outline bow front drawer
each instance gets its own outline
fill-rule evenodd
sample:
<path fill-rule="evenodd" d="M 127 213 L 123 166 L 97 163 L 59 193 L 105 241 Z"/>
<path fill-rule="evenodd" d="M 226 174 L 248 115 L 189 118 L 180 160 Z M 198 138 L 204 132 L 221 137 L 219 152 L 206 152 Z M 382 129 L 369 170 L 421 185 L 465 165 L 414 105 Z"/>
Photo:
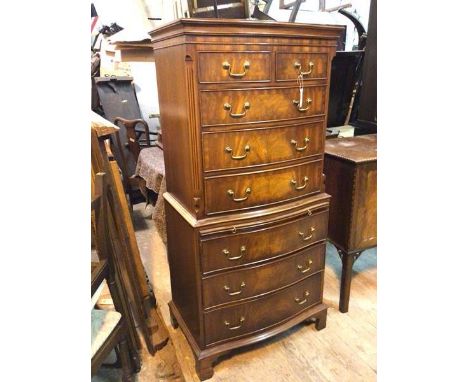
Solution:
<path fill-rule="evenodd" d="M 200 83 L 238 82 L 266 81 L 270 81 L 271 52 L 199 52 L 199 58 L 198 75 Z"/>
<path fill-rule="evenodd" d="M 209 344 L 217 342 L 261 330 L 294 316 L 307 308 L 312 306 L 321 302 L 323 273 L 320 272 L 302 281 L 276 293 L 264 297 L 254 301 L 239 304 L 235 306 L 218 309 L 205 313 L 205 328 L 210 328 L 205 332 L 207 343 Z"/>
<path fill-rule="evenodd" d="M 254 263 L 278 257 L 299 250 L 326 239 L 328 222 L 328 210 L 308 215 L 284 222 L 278 223 L 265 227 L 255 225 L 236 232 L 222 235 L 215 232 L 202 239 L 201 256 L 202 271 L 206 273 Z"/>
<path fill-rule="evenodd" d="M 284 126 L 273 128 L 263 128 L 252 130 L 244 130 L 217 132 L 207 132 L 202 134 L 203 150 L 203 163 L 205 171 L 219 170 L 233 168 L 239 168 L 303 158 L 323 153 L 324 137 L 324 122 L 313 123 L 309 122 L 290 126 Z"/>
<path fill-rule="evenodd" d="M 232 271 L 209 277 L 203 280 L 203 299 L 205 308 L 216 306 L 225 303 L 237 301 L 247 298 L 264 294 L 289 285 L 302 279 L 323 269 L 324 265 L 325 251 L 325 243 L 321 243 L 307 248 L 292 256 L 284 257 L 276 261 L 266 263 L 243 270 Z"/>
<path fill-rule="evenodd" d="M 200 105 L 201 121 L 203 126 L 235 124 L 250 122 L 262 122 L 294 119 L 319 115 L 324 115 L 325 111 L 326 91 L 326 86 L 305 86 L 301 104 L 300 93 L 298 86 L 284 88 L 252 89 L 226 90 L 200 90 Z"/>
<path fill-rule="evenodd" d="M 293 199 L 320 192 L 320 188 L 322 180 L 322 160 L 317 160 L 303 164 L 256 172 L 228 175 L 222 175 L 205 178 L 205 204 L 207 214 L 211 214 L 257 207 Z"/>
<path fill-rule="evenodd" d="M 277 81 L 297 80 L 298 75 L 302 73 L 304 81 L 318 79 L 326 79 L 328 70 L 328 55 L 325 53 L 284 53 L 278 52 L 276 56 L 276 77 Z"/>

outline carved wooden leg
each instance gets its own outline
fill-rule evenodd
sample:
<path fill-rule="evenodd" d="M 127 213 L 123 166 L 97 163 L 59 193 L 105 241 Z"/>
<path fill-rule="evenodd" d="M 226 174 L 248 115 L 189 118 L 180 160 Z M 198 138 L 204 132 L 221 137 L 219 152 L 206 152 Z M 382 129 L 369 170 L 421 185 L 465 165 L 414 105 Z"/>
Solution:
<path fill-rule="evenodd" d="M 213 368 L 213 364 L 217 357 L 208 357 L 210 358 L 205 358 L 200 360 L 196 360 L 196 370 L 197 374 L 201 381 L 208 379 L 209 379 L 213 376 L 214 372 Z"/>
<path fill-rule="evenodd" d="M 122 368 L 122 381 L 125 382 L 132 382 L 133 380 L 133 376 L 131 363 L 128 345 L 126 339 L 123 339 L 119 344 L 119 351 L 121 360 Z"/>
<path fill-rule="evenodd" d="M 327 311 L 326 309 L 316 315 L 315 327 L 317 331 L 324 329 L 326 326 L 327 315 Z"/>
<path fill-rule="evenodd" d="M 352 274 L 352 268 L 355 260 L 359 257 L 360 253 L 349 254 L 340 250 L 338 251 L 342 261 L 342 269 L 341 280 L 340 293 L 339 308 L 340 312 L 344 313 L 348 312 L 350 295 L 351 284 Z"/>

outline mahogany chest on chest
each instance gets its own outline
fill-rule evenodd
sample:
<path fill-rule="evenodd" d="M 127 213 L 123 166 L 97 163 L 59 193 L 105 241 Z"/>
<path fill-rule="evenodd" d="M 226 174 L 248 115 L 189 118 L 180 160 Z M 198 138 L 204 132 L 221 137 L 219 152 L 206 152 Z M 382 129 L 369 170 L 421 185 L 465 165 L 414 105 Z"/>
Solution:
<path fill-rule="evenodd" d="M 163 128 L 167 191 L 164 195 L 165 201 L 172 298 L 170 309 L 174 325 L 182 329 L 195 355 L 197 372 L 202 380 L 213 376 L 212 363 L 225 352 L 275 335 L 303 321 L 313 320 L 317 329 L 325 328 L 327 308 L 322 302 L 329 201 L 329 196 L 323 192 L 323 167 L 326 117 L 331 63 L 342 27 L 236 20 L 181 19 L 151 32 L 155 55 L 161 122 Z"/>

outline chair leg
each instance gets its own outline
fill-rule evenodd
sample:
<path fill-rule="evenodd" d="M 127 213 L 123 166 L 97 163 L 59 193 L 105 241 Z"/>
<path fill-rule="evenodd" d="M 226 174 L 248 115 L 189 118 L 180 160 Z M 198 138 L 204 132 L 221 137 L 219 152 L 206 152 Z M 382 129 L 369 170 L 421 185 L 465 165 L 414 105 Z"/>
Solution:
<path fill-rule="evenodd" d="M 125 382 L 133 382 L 133 375 L 129 351 L 128 343 L 126 338 L 124 338 L 119 344 L 119 351 L 121 360 L 122 368 L 122 381 Z"/>

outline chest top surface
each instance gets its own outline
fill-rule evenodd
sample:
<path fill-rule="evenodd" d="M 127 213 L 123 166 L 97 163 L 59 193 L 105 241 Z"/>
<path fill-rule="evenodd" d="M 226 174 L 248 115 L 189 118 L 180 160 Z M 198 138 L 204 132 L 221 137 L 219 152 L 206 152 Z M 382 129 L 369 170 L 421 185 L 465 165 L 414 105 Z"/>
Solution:
<path fill-rule="evenodd" d="M 153 42 L 160 42 L 165 40 L 182 36 L 216 36 L 220 37 L 227 36 L 237 36 L 242 35 L 256 37 L 272 37 L 276 36 L 296 38 L 317 38 L 330 40 L 331 45 L 336 45 L 336 40 L 344 30 L 344 26 L 278 22 L 274 21 L 236 19 L 209 19 L 190 18 L 186 19 L 179 19 L 159 27 L 149 33 Z"/>
<path fill-rule="evenodd" d="M 367 135 L 345 138 L 340 138 L 327 140 L 325 146 L 325 154 L 330 156 L 339 158 L 356 163 L 361 163 L 375 161 L 377 160 L 377 134 L 370 134 L 372 135 Z"/>

